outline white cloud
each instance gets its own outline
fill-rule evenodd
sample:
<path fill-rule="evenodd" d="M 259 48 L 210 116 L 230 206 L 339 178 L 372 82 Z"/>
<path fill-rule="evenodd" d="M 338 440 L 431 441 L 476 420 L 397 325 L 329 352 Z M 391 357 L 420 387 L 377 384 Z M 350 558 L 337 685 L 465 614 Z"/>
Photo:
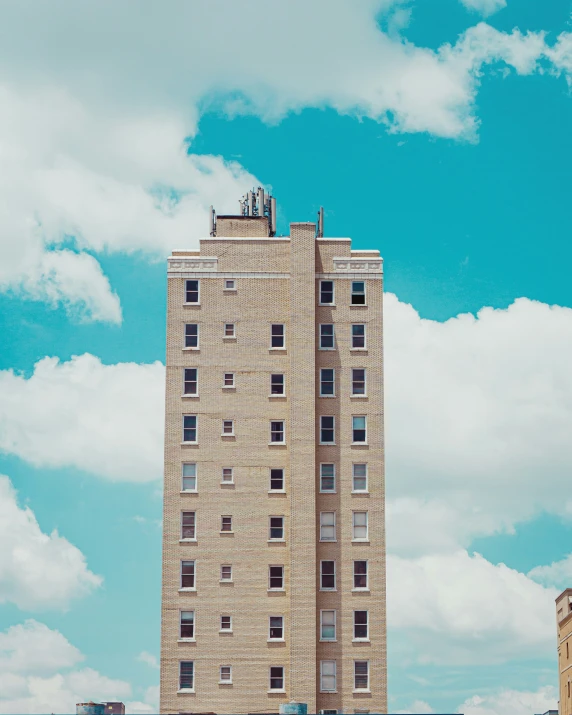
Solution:
<path fill-rule="evenodd" d="M 146 689 L 144 701 L 131 701 L 126 703 L 126 715 L 152 715 L 159 712 L 159 704 L 160 686 L 152 686 Z"/>
<path fill-rule="evenodd" d="M 56 358 L 44 358 L 35 365 L 34 373 L 28 378 L 10 371 L 0 371 L 0 450 L 18 456 L 36 466 L 58 467 L 73 466 L 114 481 L 143 482 L 158 479 L 162 473 L 162 460 L 164 409 L 164 367 L 160 362 L 141 366 L 130 362 L 104 366 L 99 359 L 88 353 L 63 363 Z"/>
<path fill-rule="evenodd" d="M 509 713 L 513 715 L 532 715 L 532 713 L 543 713 L 551 709 L 557 710 L 558 694 L 556 688 L 551 686 L 545 686 L 535 692 L 525 691 L 506 690 L 499 693 L 485 696 L 473 696 L 460 705 L 457 712 L 467 715 L 505 715 Z"/>
<path fill-rule="evenodd" d="M 137 659 L 155 669 L 159 669 L 159 664 L 158 660 L 156 656 L 146 651 L 142 651 L 139 655 Z"/>
<path fill-rule="evenodd" d="M 461 0 L 462 3 L 468 10 L 476 12 L 483 16 L 487 17 L 508 6 L 506 0 Z"/>
<path fill-rule="evenodd" d="M 71 668 L 83 660 L 83 655 L 58 631 L 50 629 L 45 625 L 29 618 L 25 623 L 9 627 L 7 631 L 0 634 L 0 673 L 5 674 L 15 674 L 26 673 L 30 675 L 41 675 L 52 674 L 61 669 Z"/>
<path fill-rule="evenodd" d="M 0 564 L 0 603 L 12 603 L 22 609 L 31 610 L 66 609 L 71 600 L 88 594 L 101 583 L 102 579 L 88 570 L 83 553 L 55 530 L 49 535 L 43 533 L 33 513 L 28 507 L 20 508 L 17 502 L 16 493 L 7 477 L 0 476 Z M 32 621 L 19 627 L 17 631 L 0 637 L 0 652 L 17 638 L 24 645 L 34 638 L 34 628 L 43 626 Z M 17 663 L 21 658 L 15 651 L 10 657 Z M 0 656 L 0 672 L 3 664 L 10 670 Z M 38 647 L 38 658 L 43 653 Z M 55 634 L 53 640 L 58 640 Z"/>
<path fill-rule="evenodd" d="M 395 712 L 401 715 L 409 715 L 413 714 L 415 715 L 430 714 L 435 712 L 425 701 L 417 700 L 411 704 L 411 710 L 399 710 Z"/>
<path fill-rule="evenodd" d="M 529 571 L 528 576 L 534 580 L 546 586 L 552 586 L 562 591 L 570 586 L 572 582 L 572 554 L 561 560 L 553 562 L 549 565 L 544 565 L 538 566 Z"/>
<path fill-rule="evenodd" d="M 409 560 L 389 554 L 387 564 L 388 604 L 388 626 L 401 631 L 401 643 L 396 647 L 400 657 L 413 654 L 414 660 L 424 663 L 467 665 L 477 663 L 499 663 L 510 659 L 535 658 L 551 654 L 554 647 L 554 599 L 558 593 L 555 589 L 544 588 L 521 573 L 502 564 L 493 565 L 478 554 L 470 556 L 465 550 L 447 554 L 435 554 Z"/>

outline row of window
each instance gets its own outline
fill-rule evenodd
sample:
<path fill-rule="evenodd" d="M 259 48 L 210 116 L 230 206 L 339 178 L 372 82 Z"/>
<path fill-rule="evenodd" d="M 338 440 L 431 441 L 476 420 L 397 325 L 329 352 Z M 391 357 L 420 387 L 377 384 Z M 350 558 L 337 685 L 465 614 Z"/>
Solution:
<path fill-rule="evenodd" d="M 330 306 L 335 305 L 335 285 L 333 280 L 320 280 L 318 301 L 319 305 Z M 366 285 L 365 281 L 351 281 L 350 305 L 366 306 Z M 190 279 L 185 281 L 185 303 L 191 305 L 200 305 L 200 280 L 196 279 Z M 225 279 L 225 290 L 236 290 L 236 283 L 234 279 Z"/>
<path fill-rule="evenodd" d="M 320 664 L 320 692 L 337 692 L 336 660 L 322 660 Z M 369 660 L 354 660 L 353 678 L 354 692 L 369 692 L 370 685 Z M 179 692 L 195 692 L 195 672 L 194 661 L 181 661 L 179 673 Z M 269 692 L 285 692 L 285 666 L 269 666 Z M 219 669 L 219 684 L 232 684 L 232 665 L 221 665 Z M 336 713 L 336 710 L 327 710 L 322 713 Z M 357 712 L 370 712 L 364 709 Z"/>
<path fill-rule="evenodd" d="M 335 416 L 327 416 L 321 415 L 319 419 L 319 445 L 336 445 Z M 352 415 L 352 445 L 367 445 L 367 415 Z M 198 415 L 185 414 L 183 418 L 183 443 L 198 444 Z M 270 444 L 285 444 L 286 440 L 285 426 L 286 420 L 271 420 L 270 425 L 269 436 Z M 234 420 L 225 418 L 222 422 L 221 437 L 235 437 Z"/>
<path fill-rule="evenodd" d="M 336 560 L 320 560 L 319 582 L 321 591 L 337 591 Z M 180 574 L 180 590 L 196 590 L 196 560 L 182 560 Z M 353 565 L 353 590 L 369 590 L 368 581 L 368 560 L 354 560 Z M 285 591 L 285 565 L 268 565 L 268 591 Z M 226 564 L 221 566 L 221 581 L 232 581 L 232 565 Z"/>
<path fill-rule="evenodd" d="M 320 541 L 336 541 L 336 511 L 322 511 L 319 516 L 319 533 Z M 368 511 L 352 511 L 352 541 L 368 541 Z M 197 540 L 196 511 L 181 511 L 181 541 L 193 541 Z M 282 514 L 269 516 L 268 537 L 270 541 L 283 541 L 285 537 L 285 518 Z M 220 533 L 234 533 L 232 515 L 222 515 L 220 523 Z"/>
<path fill-rule="evenodd" d="M 334 368 L 320 368 L 319 391 L 319 397 L 335 397 L 336 372 Z M 183 368 L 183 397 L 198 396 L 199 392 L 199 368 Z M 351 368 L 351 396 L 366 397 L 366 368 Z M 270 396 L 285 396 L 285 375 L 281 373 L 270 374 Z M 235 372 L 224 372 L 221 387 L 227 389 L 236 387 Z"/>
<path fill-rule="evenodd" d="M 320 610 L 319 638 L 321 642 L 337 642 L 337 610 Z M 369 631 L 369 610 L 354 610 L 353 615 L 352 635 L 353 641 L 369 642 L 370 638 Z M 179 624 L 179 640 L 194 642 L 196 638 L 196 619 L 194 610 L 181 610 Z M 283 615 L 270 615 L 268 622 L 268 642 L 276 641 L 280 642 L 284 641 L 285 624 Z M 220 633 L 232 633 L 232 615 L 220 615 Z"/>
<path fill-rule="evenodd" d="M 322 350 L 334 350 L 336 342 L 335 323 L 319 324 L 318 333 L 318 347 Z M 362 323 L 351 324 L 351 348 L 355 350 L 366 350 L 366 324 Z M 270 349 L 284 349 L 286 345 L 285 324 L 271 324 L 270 329 Z M 199 349 L 199 323 L 186 323 L 185 326 L 184 345 L 187 348 Z M 236 324 L 225 322 L 223 326 L 223 339 L 231 340 L 237 338 Z"/>
<path fill-rule="evenodd" d="M 336 465 L 332 463 L 322 463 L 319 465 L 320 475 L 319 492 L 324 493 L 336 493 L 337 485 Z M 352 463 L 352 493 L 367 493 L 369 488 L 368 483 L 368 463 Z M 198 492 L 197 469 L 197 463 L 182 463 L 182 492 Z M 285 485 L 284 469 L 280 468 L 269 468 L 269 492 L 285 492 Z M 222 467 L 221 474 L 221 485 L 235 484 L 235 475 L 233 467 Z"/>

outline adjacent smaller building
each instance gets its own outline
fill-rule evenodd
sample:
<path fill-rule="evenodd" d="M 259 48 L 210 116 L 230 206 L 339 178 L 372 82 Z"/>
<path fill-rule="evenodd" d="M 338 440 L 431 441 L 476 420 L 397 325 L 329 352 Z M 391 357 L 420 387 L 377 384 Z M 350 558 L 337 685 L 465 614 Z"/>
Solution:
<path fill-rule="evenodd" d="M 125 715 L 125 705 L 121 702 L 110 702 L 96 703 L 90 700 L 89 702 L 76 704 L 76 715 Z"/>

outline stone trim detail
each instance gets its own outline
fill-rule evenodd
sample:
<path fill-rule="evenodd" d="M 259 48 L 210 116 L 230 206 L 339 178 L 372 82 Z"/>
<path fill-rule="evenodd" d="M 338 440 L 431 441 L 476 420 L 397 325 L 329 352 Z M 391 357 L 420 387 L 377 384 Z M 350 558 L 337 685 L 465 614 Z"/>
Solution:
<path fill-rule="evenodd" d="M 217 271 L 218 265 L 218 257 L 180 257 L 168 257 L 168 274 L 173 271 L 190 270 L 196 272 L 210 271 L 209 272 Z"/>
<path fill-rule="evenodd" d="M 355 257 L 351 258 L 337 258 L 333 257 L 334 271 L 353 272 L 382 272 L 383 259 L 379 258 L 359 258 Z"/>

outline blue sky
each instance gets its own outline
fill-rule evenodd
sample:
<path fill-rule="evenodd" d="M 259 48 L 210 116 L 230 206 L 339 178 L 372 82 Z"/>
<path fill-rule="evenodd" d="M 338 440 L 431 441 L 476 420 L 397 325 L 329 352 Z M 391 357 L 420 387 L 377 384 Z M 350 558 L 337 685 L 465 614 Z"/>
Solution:
<path fill-rule="evenodd" d="M 133 713 L 157 713 L 160 602 L 162 391 L 165 325 L 166 257 L 172 248 L 194 246 L 207 229 L 210 203 L 221 213 L 235 210 L 239 196 L 260 181 L 278 197 L 279 233 L 287 233 L 289 221 L 312 220 L 323 204 L 326 236 L 351 236 L 356 248 L 378 248 L 385 259 L 387 430 L 389 692 L 391 712 L 463 712 L 467 715 L 526 715 L 557 705 L 553 596 L 572 583 L 572 503 L 566 497 L 572 463 L 569 434 L 572 427 L 572 287 L 567 275 L 572 256 L 568 216 L 571 156 L 572 2 L 520 0 L 365 0 L 357 6 L 347 0 L 269 6 L 255 28 L 249 26 L 248 1 L 240 12 L 224 0 L 136 6 L 103 2 L 78 8 L 64 1 L 37 8 L 32 27 L 27 3 L 5 2 L 0 11 L 0 157 L 0 475 L 0 713 L 71 712 L 79 698 L 124 699 Z M 254 29 L 257 40 L 246 47 L 236 38 Z"/>

